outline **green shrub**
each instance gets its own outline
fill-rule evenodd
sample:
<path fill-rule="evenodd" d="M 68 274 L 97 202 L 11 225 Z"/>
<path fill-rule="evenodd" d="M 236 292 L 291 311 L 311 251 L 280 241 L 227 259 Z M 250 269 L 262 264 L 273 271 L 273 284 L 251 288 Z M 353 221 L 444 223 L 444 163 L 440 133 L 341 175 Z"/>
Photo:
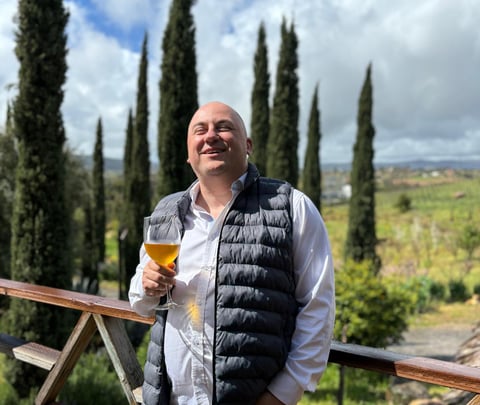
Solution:
<path fill-rule="evenodd" d="M 468 260 L 472 260 L 474 255 L 475 250 L 480 246 L 480 229 L 473 224 L 469 223 L 464 228 L 458 237 L 457 243 L 460 248 L 466 251 Z"/>
<path fill-rule="evenodd" d="M 396 200 L 395 205 L 395 207 L 402 213 L 404 213 L 410 211 L 412 206 L 412 202 L 411 198 L 407 195 L 403 193 L 398 196 L 397 202 Z"/>
<path fill-rule="evenodd" d="M 473 288 L 473 293 L 476 294 L 480 295 L 480 284 L 475 284 Z"/>
<path fill-rule="evenodd" d="M 18 395 L 12 385 L 5 382 L 1 384 L 0 385 L 0 403 L 4 405 L 18 405 L 19 401 Z"/>
<path fill-rule="evenodd" d="M 362 344 L 367 346 L 384 347 L 397 342 L 401 339 L 403 331 L 407 328 L 407 320 L 413 309 L 413 298 L 411 292 L 404 288 L 400 287 L 395 283 L 387 283 L 375 274 L 374 268 L 370 262 L 357 263 L 349 262 L 341 270 L 336 271 L 336 301 L 337 313 L 334 334 L 335 338 L 339 340 L 345 338 L 348 343 Z"/>
<path fill-rule="evenodd" d="M 466 286 L 463 280 L 451 280 L 449 283 L 449 301 L 452 302 L 462 302 L 469 298 L 469 294 Z"/>
<path fill-rule="evenodd" d="M 89 405 L 99 403 L 103 405 L 116 405 L 126 403 L 126 398 L 117 375 L 113 369 L 110 360 L 104 351 L 100 351 L 96 353 L 84 353 L 79 360 L 60 395 L 61 403 L 67 405 Z"/>
<path fill-rule="evenodd" d="M 100 281 L 118 281 L 118 265 L 115 263 L 106 262 L 101 265 L 99 271 L 99 277 Z"/>
<path fill-rule="evenodd" d="M 446 289 L 445 285 L 440 282 L 432 280 L 430 286 L 430 295 L 432 300 L 437 301 L 442 301 L 445 299 L 446 295 Z"/>
<path fill-rule="evenodd" d="M 426 311 L 430 306 L 431 302 L 431 298 L 430 289 L 432 284 L 432 280 L 426 276 L 415 276 L 407 279 L 400 287 L 406 289 L 405 294 L 411 294 L 412 299 L 413 303 L 413 309 L 415 313 L 421 313 Z"/>
<path fill-rule="evenodd" d="M 29 405 L 34 404 L 38 389 L 32 389 L 28 397 L 20 399 L 14 387 L 8 383 L 4 382 L 0 384 L 0 404 L 5 405 Z"/>

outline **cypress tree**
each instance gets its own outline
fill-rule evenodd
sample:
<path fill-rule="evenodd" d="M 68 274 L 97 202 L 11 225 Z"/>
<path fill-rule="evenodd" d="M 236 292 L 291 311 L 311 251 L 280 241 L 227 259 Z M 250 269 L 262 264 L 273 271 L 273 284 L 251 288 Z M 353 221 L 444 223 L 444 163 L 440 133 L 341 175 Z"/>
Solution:
<path fill-rule="evenodd" d="M 375 131 L 372 121 L 372 113 L 373 105 L 372 94 L 371 65 L 369 65 L 366 72 L 366 77 L 360 94 L 357 119 L 357 128 L 356 141 L 354 145 L 351 178 L 352 195 L 349 204 L 349 213 L 347 237 L 345 244 L 345 258 L 358 262 L 370 260 L 376 272 L 380 267 L 380 259 L 376 254 L 376 248 L 377 240 L 375 226 L 375 175 L 373 161 L 374 157 L 373 142 Z"/>
<path fill-rule="evenodd" d="M 254 147 L 254 152 L 251 158 L 261 174 L 266 175 L 267 150 L 267 146 L 269 131 L 269 95 L 270 79 L 268 69 L 268 53 L 266 43 L 266 35 L 263 21 L 259 26 L 258 35 L 257 47 L 254 59 L 254 84 L 251 99 L 252 116 L 251 121 L 251 136 Z"/>
<path fill-rule="evenodd" d="M 81 282 L 82 290 L 95 295 L 98 291 L 99 284 L 96 257 L 96 252 L 97 248 L 94 244 L 95 227 L 93 221 L 92 205 L 90 199 L 85 197 L 82 209 L 84 214 L 83 235 L 81 258 L 81 268 L 82 278 Z M 85 285 L 86 289 L 82 289 Z"/>
<path fill-rule="evenodd" d="M 297 152 L 299 136 L 298 131 L 298 122 L 299 112 L 298 99 L 299 95 L 297 70 L 298 66 L 297 50 L 298 42 L 293 23 L 288 31 L 285 19 L 283 19 L 281 27 L 281 43 L 279 59 L 277 67 L 275 91 L 271 119 L 271 127 L 267 147 L 268 154 L 267 161 L 267 176 L 284 179 L 296 187 L 298 177 L 298 159 Z"/>
<path fill-rule="evenodd" d="M 0 133 L 0 246 L 3 246 L 0 250 L 0 277 L 6 278 L 10 278 L 10 251 L 11 229 L 11 221 L 13 205 L 13 199 L 15 187 L 15 171 L 18 159 L 13 131 L 13 123 L 12 110 L 9 103 L 7 109 L 5 131 Z"/>
<path fill-rule="evenodd" d="M 128 213 L 126 209 L 126 204 L 129 200 L 129 191 L 130 187 L 129 182 L 129 177 L 131 172 L 132 162 L 132 154 L 134 131 L 134 121 L 131 107 L 128 112 L 125 143 L 124 147 L 123 166 L 123 173 L 124 183 L 123 194 L 125 205 L 125 209 L 122 218 L 122 223 L 125 224 L 128 217 Z"/>
<path fill-rule="evenodd" d="M 96 265 L 90 283 L 98 283 L 98 270 L 100 263 L 103 263 L 105 259 L 105 242 L 106 222 L 105 199 L 104 169 L 103 146 L 103 130 L 101 118 L 99 118 L 97 122 L 96 133 L 96 140 L 94 149 L 93 160 L 92 182 L 93 190 L 93 216 L 94 230 L 93 235 L 94 239 L 95 257 L 95 261 Z"/>
<path fill-rule="evenodd" d="M 134 120 L 131 107 L 129 108 L 127 120 L 127 124 L 125 132 L 125 139 L 123 161 L 123 206 L 121 212 L 121 227 L 128 227 L 128 221 L 130 213 L 129 211 L 130 191 L 132 159 L 133 152 L 134 124 Z"/>
<path fill-rule="evenodd" d="M 147 33 L 145 34 L 142 46 L 142 51 L 139 66 L 136 106 L 136 114 L 133 126 L 132 154 L 130 158 L 130 170 L 127 174 L 128 192 L 126 224 L 128 229 L 128 233 L 125 242 L 125 263 L 126 271 L 125 286 L 127 292 L 128 290 L 131 278 L 134 274 L 138 262 L 138 251 L 142 242 L 143 218 L 150 214 L 151 208 L 150 175 L 150 165 L 148 135 L 148 117 L 149 113 L 148 106 L 148 55 L 147 51 L 148 39 Z M 125 155 L 129 152 L 125 151 Z"/>
<path fill-rule="evenodd" d="M 309 118 L 307 145 L 303 170 L 302 175 L 302 188 L 305 193 L 313 202 L 317 206 L 320 211 L 321 209 L 321 176 L 320 153 L 320 142 L 321 138 L 320 125 L 320 114 L 318 106 L 318 86 L 316 86 L 314 91 Z"/>
<path fill-rule="evenodd" d="M 68 16 L 61 0 L 42 2 L 35 0 L 20 0 L 18 4 L 16 43 L 15 52 L 20 64 L 18 86 L 19 90 L 14 105 L 14 132 L 18 145 L 18 164 L 16 174 L 15 198 L 12 223 L 11 270 L 12 279 L 62 288 L 71 288 L 71 271 L 68 265 L 69 249 L 68 211 L 66 207 L 65 182 L 65 167 L 63 149 L 65 138 L 61 108 L 64 94 L 62 88 L 65 82 L 67 68 L 66 61 L 66 36 L 65 32 Z M 28 340 L 37 341 L 52 347 L 60 347 L 64 342 L 65 311 L 28 300 L 12 300 L 5 320 L 8 333 Z M 21 397 L 27 396 L 30 390 L 44 380 L 44 372 L 37 368 L 14 360 L 8 364 L 7 380 L 14 385 Z"/>
<path fill-rule="evenodd" d="M 134 120 L 131 107 L 128 112 L 128 115 L 126 131 L 126 139 L 124 147 L 123 166 L 123 205 L 121 211 L 121 222 L 118 234 L 119 264 L 119 298 L 122 299 L 126 298 L 125 288 L 128 281 L 126 266 L 126 256 L 128 229 L 130 222 L 130 212 L 131 208 L 130 201 L 130 184 L 131 180 L 130 176 L 132 164 L 132 149 L 134 134 Z"/>
<path fill-rule="evenodd" d="M 186 164 L 187 154 L 186 140 L 189 121 L 198 107 L 195 43 L 195 28 L 191 10 L 193 0 L 173 0 L 170 9 L 169 20 L 164 33 L 162 45 L 163 55 L 161 67 L 160 94 L 160 106 L 158 128 L 158 151 L 159 161 L 158 198 L 174 192 L 185 189 L 193 179 L 193 173 L 190 167 Z"/>

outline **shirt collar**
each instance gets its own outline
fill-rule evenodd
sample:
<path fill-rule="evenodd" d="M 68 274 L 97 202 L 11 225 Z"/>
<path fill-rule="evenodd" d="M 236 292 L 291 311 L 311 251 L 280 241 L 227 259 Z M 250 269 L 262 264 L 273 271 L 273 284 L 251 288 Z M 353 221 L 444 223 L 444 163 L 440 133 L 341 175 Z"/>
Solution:
<path fill-rule="evenodd" d="M 240 192 L 243 190 L 245 182 L 247 176 L 247 172 L 245 172 L 245 173 L 232 183 L 231 187 L 232 193 L 232 197 L 234 197 Z M 190 192 L 189 192 L 192 202 L 195 202 L 198 196 L 199 191 L 200 187 L 199 181 L 197 180 L 194 185 L 190 188 Z"/>

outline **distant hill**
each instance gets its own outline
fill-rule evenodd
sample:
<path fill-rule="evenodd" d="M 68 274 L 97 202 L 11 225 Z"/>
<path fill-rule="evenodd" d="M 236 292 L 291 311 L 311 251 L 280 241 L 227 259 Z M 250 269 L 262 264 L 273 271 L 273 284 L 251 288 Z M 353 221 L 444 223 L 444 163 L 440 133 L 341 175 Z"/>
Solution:
<path fill-rule="evenodd" d="M 121 173 L 123 172 L 123 160 L 119 159 L 112 158 L 108 158 L 104 157 L 104 169 L 106 172 Z M 82 161 L 84 166 L 87 170 L 91 170 L 93 166 L 93 157 L 85 155 L 76 155 Z M 151 164 L 151 169 L 156 170 L 157 164 Z"/>
<path fill-rule="evenodd" d="M 414 170 L 438 170 L 443 169 L 466 170 L 480 170 L 480 160 L 442 160 L 438 161 L 418 160 L 411 160 L 413 161 L 393 162 L 382 162 L 374 163 L 374 165 L 377 169 L 390 167 L 407 168 Z M 329 171 L 333 170 L 344 171 L 348 171 L 352 168 L 350 163 L 327 163 L 322 165 L 322 170 Z"/>
<path fill-rule="evenodd" d="M 403 168 L 409 168 L 415 170 L 437 170 L 441 169 L 470 170 L 480 170 L 480 160 L 443 160 L 439 161 L 417 160 L 411 160 L 413 161 L 395 162 L 391 163 L 385 162 L 374 163 L 376 168 L 396 167 Z M 123 169 L 123 160 L 111 158 L 104 158 L 105 171 L 122 173 Z M 324 163 L 322 166 L 322 170 L 327 171 L 331 171 L 335 170 L 340 171 L 349 171 L 351 167 L 351 163 Z M 86 168 L 90 170 L 93 165 L 93 161 L 92 156 L 81 155 L 77 157 L 82 161 Z M 157 164 L 153 162 L 152 166 L 152 170 L 156 170 Z"/>
<path fill-rule="evenodd" d="M 104 157 L 104 170 L 107 171 L 117 172 L 121 173 L 123 170 L 123 160 L 119 159 L 107 158 Z M 91 156 L 83 155 L 79 155 L 78 158 L 82 161 L 84 166 L 87 170 L 91 170 L 93 167 L 93 157 Z"/>

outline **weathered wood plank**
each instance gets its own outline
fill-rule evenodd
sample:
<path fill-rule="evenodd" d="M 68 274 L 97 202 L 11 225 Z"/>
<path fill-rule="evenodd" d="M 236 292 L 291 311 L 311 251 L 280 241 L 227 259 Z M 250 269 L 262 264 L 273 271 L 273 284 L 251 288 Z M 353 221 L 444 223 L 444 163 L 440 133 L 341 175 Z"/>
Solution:
<path fill-rule="evenodd" d="M 55 365 L 48 375 L 35 399 L 35 405 L 45 405 L 54 402 L 59 393 L 77 362 L 80 356 L 86 348 L 97 328 L 92 313 L 83 312 L 72 333 L 66 343 Z"/>
<path fill-rule="evenodd" d="M 27 342 L 21 339 L 2 333 L 0 333 L 0 352 L 4 353 L 19 360 L 36 366 L 49 371 L 53 368 L 60 354 L 60 351 L 32 342 Z"/>
<path fill-rule="evenodd" d="M 477 395 L 469 401 L 467 405 L 480 405 L 480 395 Z"/>
<path fill-rule="evenodd" d="M 0 293 L 7 296 L 16 297 L 63 307 L 125 319 L 148 324 L 152 324 L 155 319 L 142 317 L 132 310 L 128 301 L 114 299 L 78 292 L 37 285 L 11 280 L 0 278 Z"/>
<path fill-rule="evenodd" d="M 29 342 L 25 344 L 17 347 L 12 350 L 16 359 L 17 359 L 36 366 L 49 371 L 53 368 L 60 355 L 60 351 L 38 344 L 34 342 Z"/>
<path fill-rule="evenodd" d="M 125 394 L 128 400 L 130 405 L 137 405 L 137 400 L 133 390 L 143 383 L 143 373 L 137 359 L 135 351 L 128 337 L 122 320 L 116 318 L 104 317 L 95 313 L 94 318 L 108 353 L 111 359 Z"/>
<path fill-rule="evenodd" d="M 480 369 L 459 364 L 425 357 L 419 357 L 396 353 L 381 349 L 337 342 L 333 342 L 330 353 L 329 361 L 343 365 L 402 377 L 413 380 L 429 383 L 476 393 L 480 393 Z"/>

